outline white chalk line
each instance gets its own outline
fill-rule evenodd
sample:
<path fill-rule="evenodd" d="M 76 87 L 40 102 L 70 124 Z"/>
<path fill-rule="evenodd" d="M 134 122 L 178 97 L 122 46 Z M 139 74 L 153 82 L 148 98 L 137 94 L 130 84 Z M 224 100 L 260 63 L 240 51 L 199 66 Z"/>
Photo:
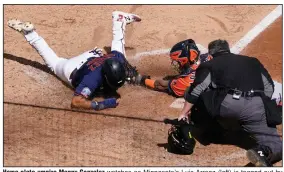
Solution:
<path fill-rule="evenodd" d="M 160 55 L 165 54 L 169 54 L 170 50 L 171 49 L 159 49 L 161 50 L 156 50 L 141 52 L 136 54 L 133 58 L 133 59 L 138 60 L 140 60 L 142 57 L 147 56 Z M 200 44 L 196 44 L 199 49 L 201 52 L 202 53 L 206 53 L 207 51 L 207 49 L 203 46 Z"/>
<path fill-rule="evenodd" d="M 159 55 L 164 54 L 168 54 L 170 50 L 171 49 L 160 49 L 162 50 L 157 50 L 149 51 L 138 53 L 133 57 L 133 59 L 138 60 L 142 57 L 147 56 Z"/>
<path fill-rule="evenodd" d="M 241 39 L 231 48 L 231 52 L 238 54 L 239 53 L 262 32 L 271 24 L 278 18 L 282 15 L 282 5 L 280 5 L 278 6 L 262 20 L 256 25 Z"/>

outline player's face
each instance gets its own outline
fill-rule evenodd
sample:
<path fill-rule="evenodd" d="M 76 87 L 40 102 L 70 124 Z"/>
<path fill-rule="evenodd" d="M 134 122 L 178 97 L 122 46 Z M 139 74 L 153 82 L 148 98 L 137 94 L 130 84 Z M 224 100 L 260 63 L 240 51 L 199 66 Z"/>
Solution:
<path fill-rule="evenodd" d="M 179 62 L 174 60 L 172 60 L 171 65 L 174 70 L 180 73 L 181 71 L 181 66 Z"/>

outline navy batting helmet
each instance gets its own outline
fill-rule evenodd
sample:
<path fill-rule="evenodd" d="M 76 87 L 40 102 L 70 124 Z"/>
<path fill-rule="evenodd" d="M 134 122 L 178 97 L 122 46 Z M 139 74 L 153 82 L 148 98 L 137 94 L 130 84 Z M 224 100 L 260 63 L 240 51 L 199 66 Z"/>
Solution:
<path fill-rule="evenodd" d="M 114 58 L 109 58 L 105 60 L 102 66 L 102 72 L 105 80 L 108 85 L 111 89 L 115 89 L 115 90 L 122 86 L 125 82 L 126 76 L 126 74 L 124 66 L 118 59 Z"/>

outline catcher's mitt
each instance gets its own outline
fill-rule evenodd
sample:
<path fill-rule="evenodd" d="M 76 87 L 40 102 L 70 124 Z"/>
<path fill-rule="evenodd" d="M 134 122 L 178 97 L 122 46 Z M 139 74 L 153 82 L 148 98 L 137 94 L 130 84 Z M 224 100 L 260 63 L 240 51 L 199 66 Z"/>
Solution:
<path fill-rule="evenodd" d="M 124 67 L 125 67 L 126 75 L 126 80 L 128 83 L 132 83 L 139 74 L 135 66 L 130 65 L 128 62 L 129 61 L 126 61 Z"/>
<path fill-rule="evenodd" d="M 168 136 L 168 151 L 173 153 L 190 155 L 191 154 L 193 153 L 196 142 L 194 138 L 192 136 L 190 131 L 191 127 L 191 124 L 189 124 L 184 121 L 178 121 L 177 119 L 175 120 L 166 120 L 163 122 L 172 124 L 171 128 L 169 129 Z"/>
<path fill-rule="evenodd" d="M 136 68 L 136 67 L 131 66 L 128 62 L 125 66 L 126 72 L 126 81 L 130 84 L 137 85 L 146 86 L 145 84 L 145 80 L 148 79 L 150 79 L 150 76 L 146 75 L 143 75 L 139 74 Z"/>

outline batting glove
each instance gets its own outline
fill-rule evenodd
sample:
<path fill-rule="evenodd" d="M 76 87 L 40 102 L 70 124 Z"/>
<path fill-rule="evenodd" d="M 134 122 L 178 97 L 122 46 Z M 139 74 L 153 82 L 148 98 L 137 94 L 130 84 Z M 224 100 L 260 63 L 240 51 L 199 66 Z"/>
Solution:
<path fill-rule="evenodd" d="M 118 104 L 115 98 L 110 98 L 106 99 L 100 102 L 93 101 L 91 104 L 92 108 L 95 110 L 101 110 L 109 108 L 115 108 Z"/>

